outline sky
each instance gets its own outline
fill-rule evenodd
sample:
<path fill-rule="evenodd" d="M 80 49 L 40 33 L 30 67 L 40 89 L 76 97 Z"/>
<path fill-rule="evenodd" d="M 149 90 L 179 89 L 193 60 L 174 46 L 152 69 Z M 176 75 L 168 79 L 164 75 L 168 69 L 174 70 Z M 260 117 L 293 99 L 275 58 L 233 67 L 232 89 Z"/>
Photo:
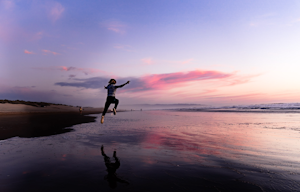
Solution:
<path fill-rule="evenodd" d="M 115 78 L 118 86 L 130 80 L 129 84 L 117 90 L 116 96 L 122 104 L 162 104 L 185 103 L 216 105 L 231 105 L 300 102 L 300 80 L 299 76 L 300 66 L 300 1 L 296 0 L 187 0 L 183 1 L 175 0 L 91 0 L 87 1 L 75 0 L 54 1 L 50 0 L 0 0 L 0 99 L 52 102 L 73 105 L 103 107 L 107 94 L 106 88 L 109 79 Z"/>

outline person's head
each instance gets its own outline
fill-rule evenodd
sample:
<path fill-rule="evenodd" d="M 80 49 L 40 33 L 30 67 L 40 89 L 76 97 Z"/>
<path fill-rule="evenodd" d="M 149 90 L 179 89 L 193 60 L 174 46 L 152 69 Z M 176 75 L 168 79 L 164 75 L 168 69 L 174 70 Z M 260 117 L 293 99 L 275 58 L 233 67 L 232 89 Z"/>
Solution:
<path fill-rule="evenodd" d="M 112 84 L 116 84 L 116 80 L 114 79 L 109 79 L 111 80 L 107 83 Z"/>

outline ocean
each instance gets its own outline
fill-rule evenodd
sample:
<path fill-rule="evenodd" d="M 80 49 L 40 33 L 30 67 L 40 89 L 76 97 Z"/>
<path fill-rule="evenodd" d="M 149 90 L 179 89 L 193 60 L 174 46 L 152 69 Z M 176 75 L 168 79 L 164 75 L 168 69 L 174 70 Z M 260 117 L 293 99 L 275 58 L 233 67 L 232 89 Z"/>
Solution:
<path fill-rule="evenodd" d="M 136 110 L 106 115 L 104 124 L 100 123 L 100 115 L 90 115 L 98 117 L 96 122 L 77 125 L 70 127 L 71 131 L 66 133 L 41 137 L 25 138 L 16 137 L 0 141 L 1 148 L 0 171 L 0 191 L 132 191 L 259 191 L 300 191 L 300 164 L 299 160 L 300 148 L 300 115 L 295 108 L 273 108 L 269 111 L 260 112 L 266 107 L 250 109 L 239 109 L 235 111 L 204 111 L 197 108 L 173 108 L 168 110 Z"/>

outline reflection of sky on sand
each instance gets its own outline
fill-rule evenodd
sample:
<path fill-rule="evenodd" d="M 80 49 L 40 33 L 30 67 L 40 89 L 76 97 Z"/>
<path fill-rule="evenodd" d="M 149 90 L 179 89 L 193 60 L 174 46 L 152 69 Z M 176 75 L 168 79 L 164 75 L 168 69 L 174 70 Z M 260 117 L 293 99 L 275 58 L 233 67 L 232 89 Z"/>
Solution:
<path fill-rule="evenodd" d="M 163 191 L 172 188 L 176 191 L 201 189 L 208 191 L 214 191 L 213 186 L 222 191 L 240 191 L 245 188 L 251 189 L 262 188 L 267 191 L 299 189 L 299 178 L 300 170 L 298 157 L 300 142 L 299 128 L 296 122 L 300 115 L 294 114 L 269 114 L 196 112 L 137 111 L 121 113 L 113 117 L 108 114 L 103 125 L 98 122 L 73 126 L 75 131 L 53 136 L 30 138 L 13 138 L 1 141 L 0 178 L 0 191 L 17 191 L 23 188 L 35 190 L 46 189 L 58 191 L 71 190 L 78 191 L 82 190 L 87 191 L 106 191 L 110 189 L 104 177 L 107 174 L 100 148 L 104 144 L 106 155 L 112 158 L 115 149 L 122 165 L 116 172 L 119 177 L 129 181 L 129 185 L 118 184 L 116 190 L 125 191 Z M 61 188 L 57 186 L 66 186 Z"/>
<path fill-rule="evenodd" d="M 157 149 L 162 148 L 176 151 L 176 153 L 196 153 L 204 155 L 218 155 L 232 157 L 231 153 L 235 151 L 240 152 L 244 150 L 241 148 L 252 148 L 260 144 L 261 141 L 256 139 L 257 138 L 252 136 L 253 129 L 244 130 L 248 125 L 248 122 L 246 127 L 239 124 L 233 124 L 226 127 L 225 121 L 226 117 L 220 118 L 218 113 L 205 113 L 199 114 L 187 113 L 178 115 L 174 112 L 164 114 L 160 114 L 161 116 L 170 116 L 162 123 L 158 120 L 159 114 L 151 114 L 155 112 L 145 112 L 154 117 L 152 121 L 157 123 L 152 123 L 151 127 L 145 128 L 144 129 L 146 133 L 142 139 L 141 144 L 144 149 Z M 229 122 L 235 121 L 240 122 L 240 119 L 233 119 Z M 255 148 L 251 151 L 258 152 Z M 165 113 L 163 112 L 156 112 L 158 113 Z"/>

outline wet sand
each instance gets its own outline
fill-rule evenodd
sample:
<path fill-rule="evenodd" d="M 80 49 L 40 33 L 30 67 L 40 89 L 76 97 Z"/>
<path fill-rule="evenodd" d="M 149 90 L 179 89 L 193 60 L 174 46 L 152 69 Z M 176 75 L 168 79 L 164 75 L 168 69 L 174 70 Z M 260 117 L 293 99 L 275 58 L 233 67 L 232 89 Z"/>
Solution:
<path fill-rule="evenodd" d="M 132 112 L 118 113 L 117 115 L 107 114 L 104 124 L 99 123 L 100 114 L 88 115 L 94 118 L 95 122 L 80 124 L 70 127 L 73 131 L 44 136 L 30 137 L 14 137 L 0 141 L 0 151 L 1 155 L 0 164 L 0 191 L 128 191 L 254 191 L 274 192 L 279 191 L 300 191 L 300 176 L 299 151 L 300 141 L 298 121 L 300 114 L 282 114 L 191 112 L 157 111 L 134 111 Z"/>

